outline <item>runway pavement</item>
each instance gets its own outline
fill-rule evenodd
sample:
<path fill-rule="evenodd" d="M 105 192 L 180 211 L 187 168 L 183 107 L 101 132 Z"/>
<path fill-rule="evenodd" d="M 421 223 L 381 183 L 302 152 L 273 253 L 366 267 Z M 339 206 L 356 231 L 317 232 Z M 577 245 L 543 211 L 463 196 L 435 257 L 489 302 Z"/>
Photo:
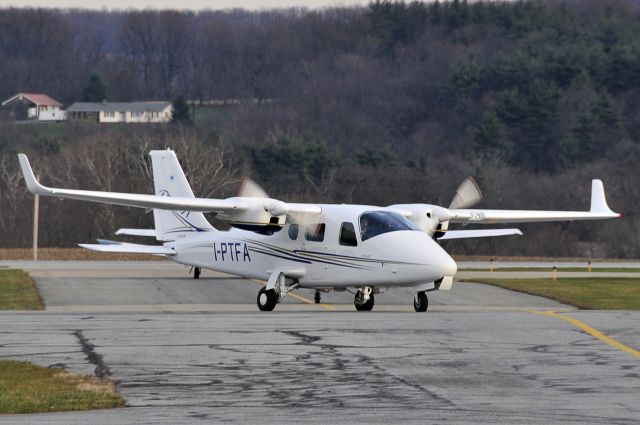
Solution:
<path fill-rule="evenodd" d="M 48 311 L 67 312 L 255 312 L 257 308 L 255 301 L 261 283 L 204 269 L 201 279 L 195 280 L 189 274 L 189 268 L 170 262 L 70 262 L 58 261 L 54 262 L 5 262 L 8 266 L 27 270 L 36 281 Z M 470 283 L 456 283 L 451 291 L 431 292 L 429 296 L 431 310 L 478 311 L 494 310 L 498 311 L 529 308 L 563 309 L 569 307 L 542 297 L 529 296 L 498 288 Z M 322 293 L 322 305 L 312 304 L 314 291 L 302 289 L 287 297 L 282 305 L 277 306 L 277 311 L 354 311 L 353 295 L 347 292 Z M 413 312 L 413 293 L 410 289 L 398 288 L 376 296 L 375 311 L 400 311 Z"/>
<path fill-rule="evenodd" d="M 579 311 L 546 299 L 470 283 L 455 283 L 453 291 L 433 294 L 429 313 L 413 313 L 411 293 L 399 290 L 378 296 L 374 313 L 354 313 L 351 294 L 340 293 L 324 296 L 324 305 L 307 304 L 311 291 L 297 298 L 290 297 L 272 313 L 256 312 L 255 299 L 258 283 L 205 271 L 199 281 L 189 277 L 185 268 L 169 263 L 14 262 L 9 265 L 24 267 L 35 277 L 48 309 L 44 312 L 0 312 L 0 358 L 16 358 L 84 373 L 105 373 L 113 378 L 129 407 L 104 411 L 0 416 L 0 424 L 71 424 L 280 423 L 524 423 L 637 424 L 640 417 L 640 352 L 640 312 Z M 561 313 L 553 317 L 542 313 L 551 310 Z M 588 329 L 602 332 L 602 339 Z"/>

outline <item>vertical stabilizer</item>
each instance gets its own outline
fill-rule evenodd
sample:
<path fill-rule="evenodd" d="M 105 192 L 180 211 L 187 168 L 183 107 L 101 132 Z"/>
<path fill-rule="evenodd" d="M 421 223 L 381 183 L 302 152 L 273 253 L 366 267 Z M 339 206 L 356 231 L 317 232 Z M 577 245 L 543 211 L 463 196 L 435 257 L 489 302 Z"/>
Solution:
<path fill-rule="evenodd" d="M 181 197 L 194 198 L 194 195 L 175 154 L 171 149 L 165 150 L 155 150 L 150 152 L 152 162 L 155 194 L 161 196 Z M 202 213 L 189 211 L 154 210 L 154 216 L 157 240 L 164 241 L 170 241 L 194 235 L 203 232 L 215 230 L 207 220 Z"/>

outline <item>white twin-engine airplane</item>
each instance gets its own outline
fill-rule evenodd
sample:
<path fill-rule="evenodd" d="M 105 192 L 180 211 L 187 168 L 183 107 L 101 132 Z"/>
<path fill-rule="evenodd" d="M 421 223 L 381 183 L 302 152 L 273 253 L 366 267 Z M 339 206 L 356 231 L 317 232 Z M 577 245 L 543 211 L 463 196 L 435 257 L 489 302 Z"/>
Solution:
<path fill-rule="evenodd" d="M 451 289 L 457 265 L 436 240 L 523 234 L 517 229 L 448 230 L 449 223 L 490 223 L 560 221 L 616 218 L 621 216 L 608 208 L 601 180 L 592 180 L 591 210 L 585 212 L 466 209 L 482 198 L 473 180 L 464 180 L 449 208 L 426 204 L 409 204 L 384 206 L 288 203 L 270 198 L 254 182 L 244 186 L 240 196 L 226 199 L 195 198 L 174 152 L 169 149 L 150 151 L 156 195 L 62 189 L 45 187 L 38 182 L 25 155 L 20 153 L 19 158 L 28 189 L 34 194 L 150 209 L 154 211 L 155 229 L 120 229 L 117 234 L 154 237 L 164 245 L 145 245 L 115 242 L 79 245 L 95 251 L 163 255 L 176 262 L 195 267 L 195 278 L 205 268 L 268 282 L 257 295 L 257 305 L 261 311 L 271 311 L 289 292 L 298 288 L 316 289 L 316 303 L 320 298 L 320 291 L 348 291 L 355 294 L 355 309 L 368 312 L 374 305 L 374 295 L 395 287 L 411 288 L 414 293 L 414 309 L 419 312 L 428 310 L 427 291 Z M 216 230 L 205 218 L 204 212 L 211 213 L 233 227 L 227 231 Z"/>

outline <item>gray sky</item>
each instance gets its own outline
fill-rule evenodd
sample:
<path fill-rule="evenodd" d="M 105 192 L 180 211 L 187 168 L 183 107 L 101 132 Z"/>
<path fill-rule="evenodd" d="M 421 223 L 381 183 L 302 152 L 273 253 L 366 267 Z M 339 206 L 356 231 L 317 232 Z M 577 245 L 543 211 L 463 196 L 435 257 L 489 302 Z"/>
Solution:
<path fill-rule="evenodd" d="M 367 5 L 370 0 L 181 0 L 64 0 L 0 0 L 0 7 L 6 7 L 10 6 L 21 7 L 74 8 L 107 9 L 144 9 L 148 8 L 157 9 L 186 9 L 195 10 L 212 9 L 217 10 L 222 9 L 241 8 L 255 10 L 277 8 L 300 7 L 314 8 L 323 7 L 353 5 Z"/>

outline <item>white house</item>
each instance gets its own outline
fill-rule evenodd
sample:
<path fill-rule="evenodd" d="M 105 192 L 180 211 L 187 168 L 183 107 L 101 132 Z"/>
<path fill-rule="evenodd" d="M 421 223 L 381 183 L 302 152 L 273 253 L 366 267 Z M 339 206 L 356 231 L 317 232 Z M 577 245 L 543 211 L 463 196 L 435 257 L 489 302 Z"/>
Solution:
<path fill-rule="evenodd" d="M 61 109 L 62 104 L 49 96 L 42 94 L 19 93 L 14 96 L 6 100 L 1 104 L 3 108 L 8 110 L 8 115 L 12 118 L 18 121 L 62 121 L 66 119 L 66 112 Z"/>
<path fill-rule="evenodd" d="M 85 120 L 96 121 L 102 123 L 165 123 L 170 121 L 172 116 L 172 103 L 165 101 L 151 101 L 147 102 L 103 102 L 99 103 L 77 102 L 70 106 L 67 111 L 68 120 Z"/>

